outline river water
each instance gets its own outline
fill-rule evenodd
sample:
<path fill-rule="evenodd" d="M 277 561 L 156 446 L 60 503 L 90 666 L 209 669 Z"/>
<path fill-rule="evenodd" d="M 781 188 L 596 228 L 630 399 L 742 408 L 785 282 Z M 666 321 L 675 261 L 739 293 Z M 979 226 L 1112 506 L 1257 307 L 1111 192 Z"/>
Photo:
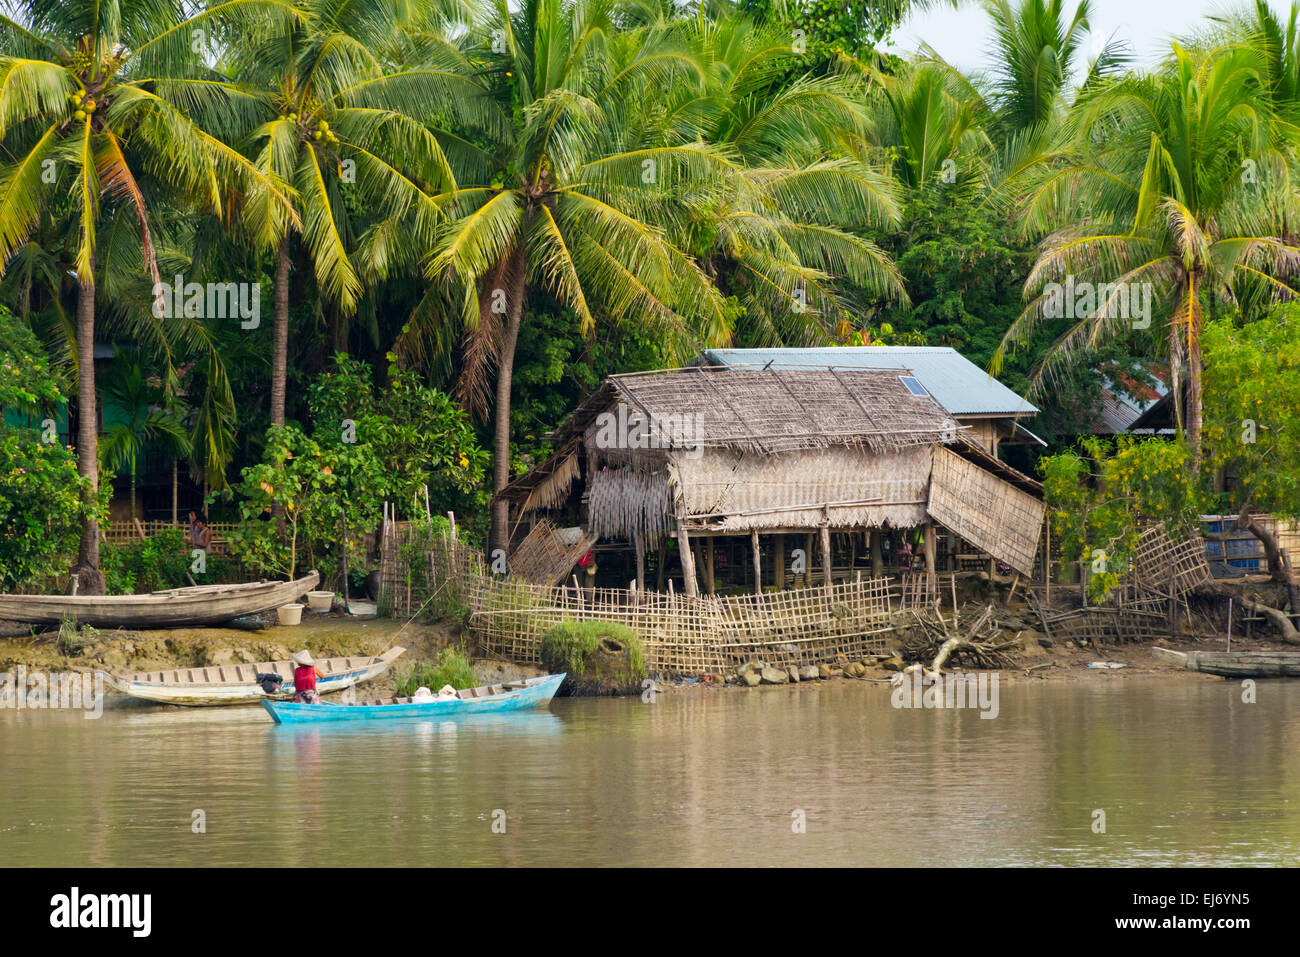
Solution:
<path fill-rule="evenodd" d="M 1093 683 L 1003 682 L 997 718 L 981 720 L 979 711 L 894 709 L 887 685 L 843 681 L 740 692 L 705 689 L 633 699 L 556 700 L 548 711 L 462 720 L 298 729 L 273 726 L 261 708 L 193 709 L 150 707 L 114 701 L 96 721 L 75 712 L 0 711 L 0 861 L 7 865 L 717 865 L 1296 864 L 1300 856 L 1300 682 L 1259 682 L 1256 703 L 1243 703 L 1239 682 L 1118 679 Z"/>

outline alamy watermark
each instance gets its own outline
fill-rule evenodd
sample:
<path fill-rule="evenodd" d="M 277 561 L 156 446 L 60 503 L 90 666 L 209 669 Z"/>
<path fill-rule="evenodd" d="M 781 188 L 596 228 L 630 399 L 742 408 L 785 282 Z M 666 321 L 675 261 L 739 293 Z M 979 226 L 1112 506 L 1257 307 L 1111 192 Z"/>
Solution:
<path fill-rule="evenodd" d="M 1066 275 L 1064 283 L 1050 282 L 1043 287 L 1041 312 L 1045 318 L 1086 319 L 1120 318 L 1131 321 L 1134 329 L 1145 329 L 1150 327 L 1153 289 L 1151 282 L 1105 283 L 1095 284 L 1088 281 L 1077 281 L 1073 275 Z"/>
<path fill-rule="evenodd" d="M 697 459 L 702 455 L 704 430 L 703 413 L 652 413 L 648 415 L 636 410 L 629 410 L 626 404 L 619 402 L 616 411 L 606 411 L 596 417 L 595 447 L 602 449 L 652 449 L 669 448 L 684 451 L 688 458 Z"/>
<path fill-rule="evenodd" d="M 25 666 L 19 665 L 11 672 L 0 673 L 0 710 L 82 710 L 86 719 L 99 718 L 103 712 L 104 684 L 103 675 L 97 672 L 29 672 Z"/>
<path fill-rule="evenodd" d="M 154 302 L 152 311 L 155 318 L 192 318 L 217 319 L 238 318 L 242 329 L 249 330 L 256 329 L 260 323 L 260 287 L 258 283 L 239 282 L 209 283 L 185 282 L 183 275 L 177 274 L 172 283 L 160 282 L 154 284 L 153 291 Z"/>
<path fill-rule="evenodd" d="M 921 670 L 917 669 L 908 674 L 895 675 L 891 681 L 893 688 L 891 703 L 895 709 L 979 709 L 981 719 L 993 719 L 999 715 L 999 676 L 998 672 L 960 673 L 945 673 L 932 680 L 932 676 L 923 676 Z"/>

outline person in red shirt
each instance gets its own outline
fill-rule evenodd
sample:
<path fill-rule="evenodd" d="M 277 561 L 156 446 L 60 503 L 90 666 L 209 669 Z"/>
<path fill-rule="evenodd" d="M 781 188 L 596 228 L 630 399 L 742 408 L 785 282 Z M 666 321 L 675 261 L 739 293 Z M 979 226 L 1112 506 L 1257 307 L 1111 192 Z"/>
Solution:
<path fill-rule="evenodd" d="M 320 699 L 316 687 L 316 679 L 324 677 L 315 666 L 314 659 L 306 649 L 292 655 L 291 660 L 295 663 L 294 678 L 295 701 L 301 703 L 320 704 Z"/>

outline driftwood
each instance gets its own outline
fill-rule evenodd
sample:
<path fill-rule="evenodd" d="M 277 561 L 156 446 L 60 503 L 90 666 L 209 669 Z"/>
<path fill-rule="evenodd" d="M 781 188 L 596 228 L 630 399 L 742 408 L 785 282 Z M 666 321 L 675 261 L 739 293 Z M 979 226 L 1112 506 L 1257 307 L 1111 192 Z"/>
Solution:
<path fill-rule="evenodd" d="M 915 662 L 906 671 L 922 670 L 924 658 L 932 659 L 930 665 L 923 673 L 932 678 L 937 678 L 951 657 L 958 656 L 964 664 L 979 668 L 1008 668 L 1014 666 L 1009 651 L 1019 646 L 1019 636 L 1010 640 L 1002 638 L 994 616 L 994 608 L 991 604 L 962 632 L 958 632 L 955 620 L 947 621 L 939 614 L 937 620 L 913 613 L 918 625 L 902 643 L 902 657 Z"/>

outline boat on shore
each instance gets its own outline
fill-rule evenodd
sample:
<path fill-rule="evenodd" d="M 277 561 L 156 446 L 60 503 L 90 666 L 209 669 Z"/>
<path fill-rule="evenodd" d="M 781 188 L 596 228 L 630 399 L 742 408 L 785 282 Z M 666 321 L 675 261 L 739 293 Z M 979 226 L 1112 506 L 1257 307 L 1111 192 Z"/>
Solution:
<path fill-rule="evenodd" d="M 193 586 L 134 595 L 50 595 L 0 594 L 0 619 L 33 624 L 58 625 L 65 621 L 102 628 L 146 629 L 212 625 L 272 610 L 295 601 L 319 583 L 320 575 L 314 570 L 294 581 L 260 581 L 251 583 Z"/>
<path fill-rule="evenodd" d="M 451 718 L 476 714 L 512 711 L 544 706 L 552 699 L 566 675 L 559 674 L 526 679 L 509 683 L 483 686 L 457 691 L 455 695 L 439 696 L 421 700 L 405 697 L 347 704 L 330 703 L 310 704 L 264 699 L 262 705 L 276 724 L 298 724 L 339 721 L 387 720 L 409 718 Z"/>
<path fill-rule="evenodd" d="M 1197 651 L 1183 652 L 1156 646 L 1154 650 L 1158 655 L 1189 670 L 1231 678 L 1300 677 L 1300 652 L 1276 651 L 1231 652 L 1225 651 Z"/>
<path fill-rule="evenodd" d="M 285 661 L 250 664 L 212 666 L 123 675 L 99 671 L 108 686 L 124 694 L 157 703 L 192 706 L 215 706 L 249 704 L 274 698 L 280 695 L 278 689 L 268 692 L 266 687 L 275 687 L 274 680 L 264 680 L 271 676 L 280 678 L 280 687 L 292 689 L 294 663 Z M 317 679 L 317 691 L 322 694 L 337 692 L 382 675 L 405 650 L 402 646 L 394 646 L 381 655 L 326 658 L 317 660 L 315 665 L 325 676 Z"/>

